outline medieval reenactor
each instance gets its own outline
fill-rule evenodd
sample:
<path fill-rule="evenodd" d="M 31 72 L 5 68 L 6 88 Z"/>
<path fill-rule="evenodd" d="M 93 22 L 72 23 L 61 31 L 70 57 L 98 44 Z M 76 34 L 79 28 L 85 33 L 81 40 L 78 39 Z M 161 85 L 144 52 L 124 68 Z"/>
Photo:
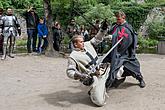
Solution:
<path fill-rule="evenodd" d="M 14 13 L 13 12 L 12 8 L 7 8 L 7 14 L 2 17 L 3 23 L 3 34 L 4 38 L 3 45 L 3 55 L 1 59 L 4 60 L 6 58 L 7 50 L 8 52 L 9 57 L 14 58 L 13 52 L 15 43 L 16 36 L 19 35 L 17 34 L 21 35 L 21 29 L 18 21 L 16 16 L 12 14 Z"/>
<path fill-rule="evenodd" d="M 138 80 L 139 81 L 139 85 L 141 88 L 145 87 L 145 83 L 143 79 L 143 77 L 140 71 L 140 65 L 138 60 L 136 57 L 135 53 L 137 45 L 137 36 L 131 25 L 127 23 L 126 19 L 125 21 L 126 16 L 124 12 L 120 11 L 118 11 L 115 15 L 117 21 L 110 31 L 110 34 L 112 34 L 112 46 L 115 45 L 118 40 L 122 39 L 122 40 L 119 44 L 108 56 L 104 61 L 106 62 L 107 61 L 111 62 L 111 68 L 109 76 L 107 80 L 106 85 L 107 88 L 112 87 L 117 87 L 125 80 L 126 76 L 132 76 Z"/>
<path fill-rule="evenodd" d="M 107 27 L 108 27 L 106 22 L 105 22 L 100 30 L 95 37 L 94 37 L 89 41 L 84 42 L 83 36 L 81 35 L 75 35 L 72 39 L 72 41 L 74 48 L 69 57 L 68 62 L 67 73 L 68 77 L 69 77 L 76 80 L 80 80 L 84 85 L 92 87 L 90 88 L 92 89 L 88 92 L 93 103 L 94 103 L 99 106 L 103 106 L 105 103 L 105 94 L 106 92 L 105 87 L 105 83 L 108 76 L 109 71 L 104 74 L 104 75 L 96 77 L 98 76 L 97 71 L 93 71 L 97 68 L 94 67 L 98 64 L 98 56 L 94 48 L 94 45 L 98 45 L 103 39 L 107 31 L 106 32 Z M 93 76 L 91 75 L 94 74 Z"/>

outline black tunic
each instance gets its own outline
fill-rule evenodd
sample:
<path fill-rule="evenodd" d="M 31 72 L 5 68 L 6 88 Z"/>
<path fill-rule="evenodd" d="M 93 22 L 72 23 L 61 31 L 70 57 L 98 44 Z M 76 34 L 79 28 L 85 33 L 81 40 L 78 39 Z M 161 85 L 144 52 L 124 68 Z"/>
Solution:
<path fill-rule="evenodd" d="M 123 39 L 115 49 L 105 58 L 104 62 L 111 62 L 111 69 L 109 75 L 109 76 L 106 83 L 106 87 L 110 87 L 115 80 L 117 76 L 116 75 L 119 69 L 122 65 L 124 66 L 124 70 L 128 70 L 131 75 L 135 77 L 140 76 L 141 76 L 140 70 L 140 66 L 139 62 L 136 57 L 135 54 L 137 42 L 137 38 L 136 34 L 130 25 L 127 22 L 121 25 L 115 25 L 111 30 L 111 34 L 113 35 L 112 40 L 112 46 L 115 45 L 120 38 L 124 37 Z"/>

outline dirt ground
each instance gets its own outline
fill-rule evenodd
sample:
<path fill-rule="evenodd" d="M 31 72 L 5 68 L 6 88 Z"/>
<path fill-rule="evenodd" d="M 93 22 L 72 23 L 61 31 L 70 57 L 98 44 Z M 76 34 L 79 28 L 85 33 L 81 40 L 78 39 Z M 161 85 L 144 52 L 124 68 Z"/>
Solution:
<path fill-rule="evenodd" d="M 17 56 L 13 59 L 7 57 L 6 61 L 0 61 L 0 110 L 164 110 L 165 108 L 165 55 L 145 54 L 139 54 L 138 58 L 141 64 L 141 70 L 147 85 L 146 87 L 142 89 L 137 85 L 138 83 L 134 78 L 128 77 L 124 83 L 120 87 L 116 89 L 111 89 L 108 94 L 110 96 L 107 100 L 107 104 L 103 107 L 97 107 L 92 104 L 87 94 L 87 88 L 82 85 L 77 81 L 74 81 L 68 78 L 65 72 L 67 64 L 67 59 L 63 58 L 50 58 L 42 56 Z"/>

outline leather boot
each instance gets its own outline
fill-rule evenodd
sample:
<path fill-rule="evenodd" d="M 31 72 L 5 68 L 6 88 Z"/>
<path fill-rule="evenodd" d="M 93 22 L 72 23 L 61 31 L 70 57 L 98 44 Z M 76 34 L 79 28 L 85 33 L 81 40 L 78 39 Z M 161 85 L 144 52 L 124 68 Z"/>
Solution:
<path fill-rule="evenodd" d="M 116 87 L 115 88 L 119 87 L 119 85 L 123 83 L 125 81 L 126 77 L 121 78 L 123 79 L 115 79 L 114 83 L 113 81 L 112 87 Z"/>
<path fill-rule="evenodd" d="M 139 83 L 140 81 L 139 86 L 142 88 L 144 88 L 146 85 L 143 79 L 139 80 Z"/>
<path fill-rule="evenodd" d="M 139 85 L 142 89 L 143 88 L 146 86 L 145 82 L 142 77 L 139 77 L 138 75 L 137 80 L 139 81 Z"/>

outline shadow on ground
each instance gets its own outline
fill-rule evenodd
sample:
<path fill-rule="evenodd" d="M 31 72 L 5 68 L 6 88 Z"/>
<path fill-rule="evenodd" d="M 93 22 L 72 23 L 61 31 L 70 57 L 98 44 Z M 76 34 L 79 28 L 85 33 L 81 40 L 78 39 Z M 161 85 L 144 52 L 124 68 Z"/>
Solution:
<path fill-rule="evenodd" d="M 63 90 L 59 91 L 49 94 L 41 94 L 40 96 L 44 98 L 45 101 L 49 104 L 60 107 L 67 107 L 65 108 L 72 106 L 74 106 L 76 104 L 82 104 L 95 107 L 95 106 L 91 101 L 87 93 L 88 92 L 84 90 L 83 91 L 81 87 L 80 92 L 72 92 L 68 90 Z M 74 87 L 74 86 L 71 88 L 76 88 L 76 89 L 80 87 Z"/>
<path fill-rule="evenodd" d="M 140 84 L 136 83 L 125 82 L 121 84 L 118 88 L 119 89 L 126 89 L 133 86 L 140 86 L 138 85 Z"/>

